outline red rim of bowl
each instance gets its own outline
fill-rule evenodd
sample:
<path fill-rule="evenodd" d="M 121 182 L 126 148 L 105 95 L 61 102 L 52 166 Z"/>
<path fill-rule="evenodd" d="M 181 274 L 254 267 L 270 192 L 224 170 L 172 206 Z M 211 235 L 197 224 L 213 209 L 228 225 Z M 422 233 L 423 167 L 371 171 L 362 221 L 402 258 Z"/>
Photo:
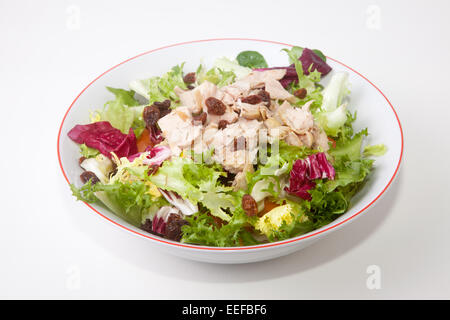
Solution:
<path fill-rule="evenodd" d="M 388 103 L 394 114 L 398 123 L 401 136 L 401 149 L 398 163 L 394 173 L 388 183 L 383 189 L 378 196 L 374 198 L 371 202 L 358 212 L 338 223 L 328 227 L 319 229 L 310 233 L 287 240 L 271 243 L 259 245 L 242 247 L 214 247 L 191 245 L 166 240 L 162 238 L 157 238 L 153 237 L 149 234 L 145 234 L 131 229 L 109 218 L 98 211 L 86 202 L 85 204 L 92 210 L 113 224 L 134 234 L 166 244 L 181 247 L 200 250 L 230 251 L 239 250 L 250 250 L 278 246 L 292 243 L 319 235 L 344 224 L 362 213 L 375 203 L 384 193 L 392 183 L 399 169 L 403 154 L 404 142 L 402 126 L 395 110 L 391 103 L 380 89 L 364 76 L 352 68 L 333 58 L 327 57 L 329 59 L 347 68 L 360 76 L 376 89 L 384 98 Z M 60 153 L 60 138 L 64 122 L 68 114 L 72 107 L 81 95 L 87 89 L 96 81 L 110 71 L 127 62 L 148 54 L 171 47 L 203 42 L 220 41 L 252 41 L 283 45 L 292 47 L 294 45 L 275 41 L 246 38 L 219 38 L 215 39 L 209 39 L 189 41 L 165 46 L 145 52 L 130 58 L 110 68 L 97 77 L 92 81 L 78 94 L 65 113 L 58 132 L 57 145 L 57 151 L 59 164 L 66 181 L 70 184 L 62 164 Z"/>

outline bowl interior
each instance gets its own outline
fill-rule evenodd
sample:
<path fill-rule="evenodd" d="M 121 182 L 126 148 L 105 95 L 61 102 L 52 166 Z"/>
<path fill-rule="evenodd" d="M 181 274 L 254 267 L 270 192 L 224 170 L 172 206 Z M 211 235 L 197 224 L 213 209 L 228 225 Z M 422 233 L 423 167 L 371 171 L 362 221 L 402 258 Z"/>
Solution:
<path fill-rule="evenodd" d="M 82 171 L 78 164 L 79 152 L 78 146 L 67 137 L 67 132 L 77 124 L 89 123 L 89 112 L 100 108 L 111 98 L 111 94 L 104 88 L 107 86 L 128 88 L 128 84 L 131 80 L 142 79 L 165 73 L 174 65 L 185 62 L 184 71 L 188 72 L 195 71 L 200 63 L 211 65 L 216 58 L 224 56 L 233 58 L 240 52 L 246 50 L 256 50 L 263 54 L 270 66 L 284 66 L 288 64 L 287 55 L 280 50 L 289 46 L 285 44 L 255 40 L 228 40 L 224 39 L 186 43 L 167 47 L 151 51 L 130 59 L 114 67 L 97 78 L 77 97 L 66 114 L 61 127 L 58 145 L 61 167 L 68 181 L 78 186 L 82 183 L 79 178 Z M 401 159 L 403 143 L 400 124 L 394 110 L 388 101 L 377 88 L 362 76 L 337 61 L 328 58 L 328 62 L 333 69 L 332 72 L 343 71 L 348 72 L 351 85 L 351 90 L 349 110 L 353 111 L 357 110 L 357 119 L 354 125 L 356 130 L 368 127 L 369 131 L 367 143 L 372 144 L 384 143 L 389 149 L 384 156 L 376 158 L 375 169 L 362 190 L 356 194 L 352 201 L 349 211 L 327 226 L 310 233 L 314 235 L 338 225 L 363 211 L 380 197 L 395 176 Z M 102 206 L 92 205 L 94 209 L 103 216 L 113 222 L 130 230 L 145 236 L 169 243 L 175 243 L 146 233 L 124 221 Z M 322 83 L 326 84 L 331 74 L 322 79 Z M 301 239 L 309 236 L 304 234 Z"/>

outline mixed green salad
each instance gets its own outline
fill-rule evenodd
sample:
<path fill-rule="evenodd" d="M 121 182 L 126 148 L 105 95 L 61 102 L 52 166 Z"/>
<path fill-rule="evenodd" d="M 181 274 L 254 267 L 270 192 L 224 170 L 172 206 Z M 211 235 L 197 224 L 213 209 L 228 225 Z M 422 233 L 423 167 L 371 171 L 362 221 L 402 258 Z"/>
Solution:
<path fill-rule="evenodd" d="M 349 91 L 348 73 L 332 71 L 321 51 L 298 47 L 284 49 L 288 61 L 285 66 L 269 67 L 263 55 L 255 51 L 243 51 L 233 59 L 219 57 L 211 68 L 201 65 L 196 70 L 184 71 L 184 63 L 175 66 L 163 75 L 130 82 L 128 89 L 106 87 L 112 98 L 100 109 L 90 113 L 90 123 L 77 125 L 69 131 L 68 136 L 79 145 L 81 156 L 78 161 L 83 171 L 80 177 L 82 183 L 71 184 L 72 193 L 81 201 L 102 204 L 124 220 L 154 235 L 185 243 L 221 247 L 246 246 L 288 239 L 327 225 L 349 209 L 352 198 L 372 172 L 374 160 L 370 157 L 382 155 L 387 149 L 384 145 L 363 146 L 363 140 L 368 134 L 367 128 L 355 133 L 352 125 L 357 115 L 347 110 Z M 321 83 L 321 78 L 328 75 L 329 79 L 325 88 Z"/>

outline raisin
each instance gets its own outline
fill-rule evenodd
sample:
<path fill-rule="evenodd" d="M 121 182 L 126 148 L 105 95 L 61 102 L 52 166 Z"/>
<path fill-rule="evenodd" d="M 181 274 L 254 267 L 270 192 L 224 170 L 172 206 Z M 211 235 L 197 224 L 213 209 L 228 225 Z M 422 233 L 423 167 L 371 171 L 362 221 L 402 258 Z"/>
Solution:
<path fill-rule="evenodd" d="M 253 104 L 251 105 L 257 104 L 263 101 L 261 97 L 257 95 L 252 95 L 245 97 L 240 100 L 244 103 Z"/>
<path fill-rule="evenodd" d="M 167 222 L 165 230 L 165 237 L 168 239 L 175 241 L 180 241 L 182 234 L 181 227 L 188 224 L 189 223 L 185 220 L 179 215 L 175 214 L 171 214 L 168 219 Z"/>
<path fill-rule="evenodd" d="M 270 105 L 270 96 L 269 92 L 265 91 L 266 90 L 261 90 L 258 94 L 258 95 L 261 99 L 262 101 L 266 102 L 266 104 Z"/>
<path fill-rule="evenodd" d="M 226 107 L 224 103 L 216 98 L 212 97 L 210 97 L 205 100 L 205 105 L 207 106 L 208 112 L 209 113 L 216 115 L 222 115 L 225 113 L 226 109 Z"/>
<path fill-rule="evenodd" d="M 195 82 L 196 80 L 196 76 L 195 72 L 192 72 L 187 74 L 183 77 L 183 81 L 187 84 L 191 84 Z"/>
<path fill-rule="evenodd" d="M 242 150 L 246 148 L 246 142 L 247 142 L 245 137 L 244 136 L 234 137 L 234 149 L 235 151 Z"/>
<path fill-rule="evenodd" d="M 195 89 L 195 86 L 191 85 L 187 85 L 187 87 L 190 91 L 191 90 Z"/>
<path fill-rule="evenodd" d="M 300 99 L 304 99 L 305 98 L 307 94 L 307 90 L 304 88 L 300 88 L 302 89 L 299 89 L 294 92 L 294 96 L 295 96 Z"/>
<path fill-rule="evenodd" d="M 193 115 L 192 124 L 195 125 L 200 124 L 200 122 L 203 126 L 206 122 L 207 118 L 207 113 L 205 112 L 203 112 L 197 115 Z"/>
<path fill-rule="evenodd" d="M 101 182 L 100 181 L 96 175 L 93 172 L 89 171 L 84 171 L 80 176 L 81 179 L 83 183 L 87 183 L 90 179 L 91 180 L 91 184 L 95 184 L 99 182 Z"/>
<path fill-rule="evenodd" d="M 160 113 L 159 119 L 160 118 L 161 118 L 168 114 L 171 110 L 169 109 L 171 105 L 171 101 L 167 99 L 162 102 L 154 102 L 153 105 L 157 107 L 159 109 Z"/>
<path fill-rule="evenodd" d="M 220 120 L 218 123 L 218 129 L 221 130 L 226 128 L 229 123 L 227 120 Z"/>
<path fill-rule="evenodd" d="M 147 128 L 149 128 L 155 126 L 157 122 L 160 118 L 161 113 L 158 107 L 154 105 L 150 105 L 152 106 L 147 106 L 144 108 L 143 115 L 143 119 L 145 122 Z"/>
<path fill-rule="evenodd" d="M 171 101 L 167 99 L 162 102 L 156 102 L 156 101 L 152 104 L 154 105 L 160 109 L 161 110 L 165 109 L 169 109 L 171 105 Z"/>
<path fill-rule="evenodd" d="M 242 207 L 245 213 L 249 216 L 256 216 L 258 212 L 258 208 L 257 204 L 255 200 L 251 195 L 247 194 L 245 194 L 242 199 Z"/>
<path fill-rule="evenodd" d="M 146 219 L 144 223 L 141 227 L 144 231 L 151 233 L 153 233 L 152 226 L 152 220 L 150 219 Z"/>

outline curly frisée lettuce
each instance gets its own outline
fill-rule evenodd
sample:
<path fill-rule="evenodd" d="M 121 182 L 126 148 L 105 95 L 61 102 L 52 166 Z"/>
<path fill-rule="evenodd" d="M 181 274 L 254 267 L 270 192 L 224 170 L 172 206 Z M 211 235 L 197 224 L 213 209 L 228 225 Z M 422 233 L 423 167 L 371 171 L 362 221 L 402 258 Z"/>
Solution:
<path fill-rule="evenodd" d="M 197 76 L 197 81 L 199 85 L 205 81 L 208 81 L 214 84 L 218 87 L 222 87 L 233 83 L 236 78 L 235 72 L 231 71 L 226 71 L 222 69 L 216 67 L 210 68 L 212 69 L 206 70 L 201 64 L 196 72 Z"/>
<path fill-rule="evenodd" d="M 208 70 L 202 65 L 199 66 L 196 71 L 197 77 L 197 83 L 200 84 L 204 82 L 204 81 L 208 81 L 216 85 L 220 88 L 221 87 L 232 84 L 235 80 L 245 76 L 251 72 L 250 68 L 240 65 L 237 61 L 231 60 L 225 57 L 217 58 L 213 66 L 213 67 Z"/>
<path fill-rule="evenodd" d="M 344 72 L 332 72 L 325 55 L 319 50 L 295 46 L 283 51 L 287 54 L 285 66 L 269 66 L 263 54 L 250 50 L 242 51 L 233 59 L 220 57 L 211 65 L 200 64 L 195 70 L 183 71 L 184 63 L 175 66 L 162 75 L 129 82 L 129 90 L 106 87 L 112 96 L 102 108 L 91 114 L 91 123 L 75 125 L 67 134 L 79 147 L 81 158 L 76 160 L 84 171 L 80 176 L 82 184 L 71 184 L 72 193 L 79 200 L 105 206 L 120 218 L 145 231 L 172 240 L 190 244 L 221 247 L 246 246 L 289 239 L 325 226 L 349 210 L 353 197 L 365 184 L 374 169 L 374 156 L 382 156 L 388 148 L 382 144 L 364 146 L 368 130 L 355 131 L 353 127 L 357 114 L 348 110 L 350 90 L 349 75 Z M 321 83 L 324 76 L 330 77 L 326 87 Z"/>
<path fill-rule="evenodd" d="M 150 181 L 158 187 L 167 190 L 176 192 L 180 196 L 189 200 L 195 204 L 200 203 L 208 209 L 209 209 L 211 214 L 225 221 L 230 221 L 232 212 L 236 207 L 238 201 L 232 191 L 232 188 L 222 185 L 218 180 L 220 176 L 226 175 L 222 168 L 214 165 L 208 165 L 201 163 L 195 163 L 192 159 L 179 157 L 173 157 L 170 161 L 164 162 L 158 172 L 150 177 Z"/>
<path fill-rule="evenodd" d="M 159 206 L 167 205 L 167 201 L 161 197 L 156 198 L 149 194 L 147 186 L 144 181 L 122 182 L 117 181 L 111 184 L 92 184 L 90 181 L 78 189 L 72 183 L 71 187 L 73 194 L 79 200 L 90 203 L 94 203 L 100 200 L 103 204 L 111 210 L 117 215 L 135 226 L 140 227 L 142 222 L 142 217 L 148 214 L 151 207 L 156 204 Z"/>
<path fill-rule="evenodd" d="M 251 234 L 245 227 L 249 227 L 248 218 L 240 206 L 234 210 L 233 217 L 225 224 L 219 223 L 212 217 L 206 213 L 202 212 L 195 216 L 187 217 L 188 224 L 182 228 L 183 236 L 180 242 L 219 247 L 230 247 L 248 245 L 254 245 L 258 243 Z"/>
<path fill-rule="evenodd" d="M 161 102 L 167 99 L 174 101 L 178 100 L 178 96 L 174 91 L 175 87 L 178 87 L 182 89 L 187 89 L 187 87 L 183 80 L 183 70 L 184 62 L 180 65 L 176 65 L 168 72 L 160 77 L 157 76 L 142 80 L 134 80 L 129 83 L 129 87 L 137 93 L 148 100 L 151 105 L 154 101 Z"/>
<path fill-rule="evenodd" d="M 254 224 L 255 229 L 260 231 L 267 236 L 269 241 L 278 241 L 288 239 L 299 234 L 307 233 L 313 229 L 313 224 L 309 219 L 301 205 L 293 201 L 286 200 L 287 203 L 274 208 L 263 216 L 256 220 Z"/>
<path fill-rule="evenodd" d="M 365 158 L 361 151 L 363 139 L 367 134 L 367 130 L 365 129 L 350 138 L 346 139 L 341 139 L 337 142 L 336 147 L 330 150 L 329 153 L 333 159 L 333 165 L 336 175 L 334 180 L 320 179 L 315 181 L 316 186 L 309 191 L 312 200 L 308 202 L 303 202 L 303 206 L 315 228 L 321 227 L 331 222 L 339 216 L 347 211 L 350 205 L 350 201 L 353 196 L 361 187 L 372 170 L 374 160 Z"/>

